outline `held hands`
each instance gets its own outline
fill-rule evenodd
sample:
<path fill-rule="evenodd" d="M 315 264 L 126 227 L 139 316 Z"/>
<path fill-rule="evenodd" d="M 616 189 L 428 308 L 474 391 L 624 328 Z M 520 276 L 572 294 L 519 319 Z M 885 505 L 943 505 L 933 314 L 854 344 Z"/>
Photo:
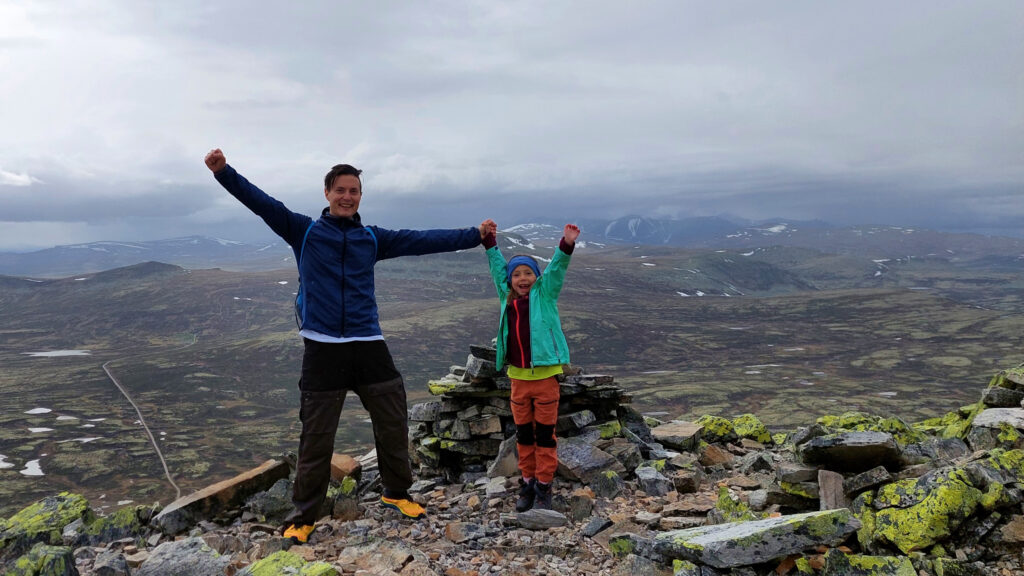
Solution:
<path fill-rule="evenodd" d="M 205 157 L 204 162 L 210 170 L 215 173 L 222 169 L 226 166 L 226 158 L 222 151 L 218 148 L 210 151 Z"/>
<path fill-rule="evenodd" d="M 566 224 L 563 230 L 563 236 L 566 241 L 569 245 L 574 245 L 576 240 L 580 234 L 580 229 L 577 225 L 569 223 L 571 224 Z"/>
<path fill-rule="evenodd" d="M 496 235 L 497 230 L 497 226 L 495 222 L 491 219 L 487 219 L 480 224 L 479 228 L 481 239 L 485 238 L 489 235 Z"/>

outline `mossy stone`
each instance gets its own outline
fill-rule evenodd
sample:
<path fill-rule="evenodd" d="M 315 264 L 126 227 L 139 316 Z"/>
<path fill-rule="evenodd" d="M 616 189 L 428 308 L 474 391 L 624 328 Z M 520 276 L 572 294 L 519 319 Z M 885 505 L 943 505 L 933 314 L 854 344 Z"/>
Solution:
<path fill-rule="evenodd" d="M 738 436 L 744 438 L 752 439 L 763 444 L 771 444 L 773 440 L 771 435 L 763 423 L 753 414 L 747 413 L 740 416 L 733 420 L 733 428 Z"/>
<path fill-rule="evenodd" d="M 81 518 L 87 524 L 95 518 L 84 496 L 68 492 L 63 492 L 55 496 L 49 496 L 26 507 L 7 520 L 7 526 L 0 535 L 0 547 L 9 555 L 21 554 L 37 542 L 49 544 L 61 544 L 63 527 Z"/>
<path fill-rule="evenodd" d="M 944 475 L 940 475 L 933 479 L 926 491 L 921 485 L 909 489 L 916 500 L 912 505 L 902 508 L 890 507 L 877 511 L 875 515 L 875 528 L 873 536 L 876 541 L 891 543 L 904 553 L 925 549 L 949 537 L 963 521 L 967 519 L 980 504 L 982 493 L 971 485 L 965 471 L 961 469 L 952 469 Z M 885 502 L 892 502 L 894 491 L 886 498 L 881 497 L 881 489 L 879 499 Z"/>
<path fill-rule="evenodd" d="M 697 420 L 697 424 L 702 425 L 701 438 L 707 442 L 733 442 L 739 438 L 730 420 L 722 417 L 710 415 L 703 415 Z"/>

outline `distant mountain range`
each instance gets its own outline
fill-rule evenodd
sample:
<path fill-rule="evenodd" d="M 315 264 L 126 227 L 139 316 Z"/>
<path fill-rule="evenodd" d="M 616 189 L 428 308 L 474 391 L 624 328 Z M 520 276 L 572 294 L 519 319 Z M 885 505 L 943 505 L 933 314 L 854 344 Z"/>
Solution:
<path fill-rule="evenodd" d="M 612 220 L 590 220 L 578 222 L 584 230 L 580 245 L 598 249 L 618 245 L 667 246 L 708 249 L 748 250 L 778 246 L 806 248 L 829 254 L 853 254 L 877 259 L 936 257 L 957 261 L 987 259 L 989 265 L 1018 267 L 1024 256 L 1024 239 L 974 234 L 962 234 L 895 226 L 865 226 L 837 227 L 822 221 L 773 220 L 760 222 L 748 222 L 722 217 L 701 217 L 678 220 L 627 216 Z M 274 239 L 264 243 L 251 243 L 200 236 L 142 242 L 99 242 L 61 246 L 29 253 L 0 253 L 0 275 L 55 277 L 94 272 L 150 261 L 164 262 L 192 269 L 222 268 L 230 270 L 268 270 L 292 267 L 294 260 L 291 249 L 283 241 Z M 562 224 L 541 221 L 514 226 L 502 231 L 511 248 L 555 245 L 561 236 Z"/>

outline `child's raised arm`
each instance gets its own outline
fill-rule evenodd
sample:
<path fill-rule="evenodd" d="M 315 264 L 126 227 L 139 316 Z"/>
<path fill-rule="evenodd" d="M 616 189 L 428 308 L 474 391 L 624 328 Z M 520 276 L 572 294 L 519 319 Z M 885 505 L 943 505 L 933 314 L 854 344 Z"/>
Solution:
<path fill-rule="evenodd" d="M 580 234 L 580 230 L 578 226 L 570 223 L 566 224 L 563 230 L 563 235 L 568 245 L 574 245 L 576 240 Z"/>

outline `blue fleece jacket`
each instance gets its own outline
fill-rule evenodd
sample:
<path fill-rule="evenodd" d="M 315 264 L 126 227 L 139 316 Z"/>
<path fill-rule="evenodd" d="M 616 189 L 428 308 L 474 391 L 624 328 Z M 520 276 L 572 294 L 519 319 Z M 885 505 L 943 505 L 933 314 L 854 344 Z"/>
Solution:
<path fill-rule="evenodd" d="M 373 226 L 364 226 L 358 214 L 351 218 L 334 217 L 326 207 L 318 220 L 291 211 L 280 202 L 259 189 L 228 165 L 214 175 L 224 188 L 264 221 L 273 231 L 292 247 L 298 264 L 303 299 L 300 314 L 300 328 L 337 338 L 368 338 L 381 336 L 375 297 L 373 268 L 377 261 L 401 256 L 429 254 L 473 248 L 481 243 L 479 230 L 475 227 L 445 230 L 390 230 Z"/>

